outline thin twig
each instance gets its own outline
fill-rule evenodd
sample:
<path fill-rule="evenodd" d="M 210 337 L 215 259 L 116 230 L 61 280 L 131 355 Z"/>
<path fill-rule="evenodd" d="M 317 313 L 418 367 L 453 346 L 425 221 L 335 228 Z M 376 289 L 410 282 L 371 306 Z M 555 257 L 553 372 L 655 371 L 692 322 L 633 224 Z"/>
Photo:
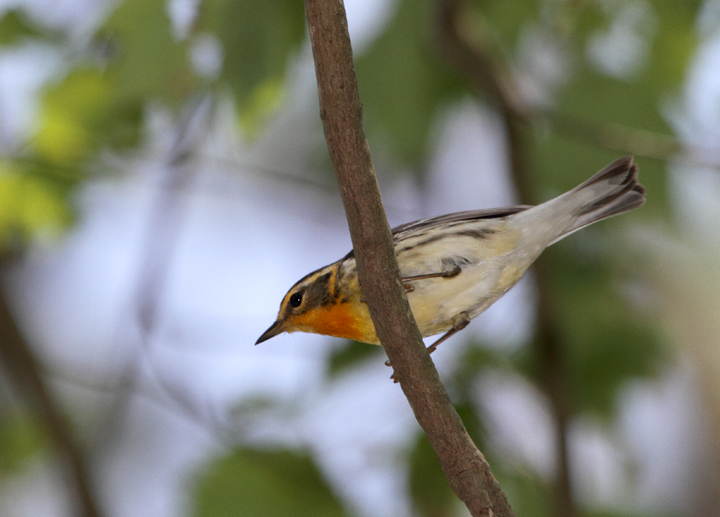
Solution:
<path fill-rule="evenodd" d="M 62 460 L 70 487 L 78 507 L 77 514 L 86 517 L 97 517 L 101 515 L 93 490 L 84 452 L 76 441 L 68 421 L 65 417 L 58 401 L 48 388 L 39 368 L 34 354 L 22 334 L 11 312 L 4 293 L 0 288 L 0 360 L 20 393 L 46 429 Z M 8 265 L 4 262 L 0 264 L 0 277 L 4 276 Z"/>
<path fill-rule="evenodd" d="M 392 238 L 386 218 L 362 124 L 362 108 L 360 103 L 345 12 L 342 0 L 305 0 L 306 14 L 315 63 L 324 132 L 344 203 L 357 263 L 360 282 L 378 335 L 395 370 L 395 375 L 431 445 L 434 449 L 451 487 L 468 508 L 473 516 L 510 516 L 514 514 L 483 456 L 473 443 L 439 379 L 437 372 L 423 344 L 404 293 L 392 244 Z"/>

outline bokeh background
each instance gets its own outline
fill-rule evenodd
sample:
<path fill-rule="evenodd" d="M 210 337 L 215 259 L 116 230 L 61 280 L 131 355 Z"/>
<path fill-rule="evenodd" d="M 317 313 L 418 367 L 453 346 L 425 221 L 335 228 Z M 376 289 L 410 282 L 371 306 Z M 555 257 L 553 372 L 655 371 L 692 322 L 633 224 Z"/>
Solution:
<path fill-rule="evenodd" d="M 282 335 L 255 348 L 254 341 L 274 320 L 281 297 L 297 278 L 346 254 L 351 243 L 319 122 L 315 76 L 300 0 L 2 0 L 0 15 L 0 516 L 199 516 L 459 516 L 468 514 L 452 495 L 399 387 L 390 381 L 382 349 L 320 336 Z M 533 271 L 494 306 L 432 356 L 473 438 L 487 457 L 518 516 L 720 516 L 720 3 L 716 0 L 346 0 L 369 141 L 391 225 L 454 211 L 542 201 L 573 187 L 615 158 L 634 153 L 649 199 L 642 209 L 586 229 L 549 248 Z"/>

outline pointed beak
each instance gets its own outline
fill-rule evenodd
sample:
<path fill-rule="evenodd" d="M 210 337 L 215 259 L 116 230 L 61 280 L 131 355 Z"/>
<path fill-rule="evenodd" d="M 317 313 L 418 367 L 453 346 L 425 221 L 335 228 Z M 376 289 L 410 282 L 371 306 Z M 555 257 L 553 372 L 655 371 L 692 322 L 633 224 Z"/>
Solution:
<path fill-rule="evenodd" d="M 284 332 L 284 326 L 282 320 L 277 320 L 262 334 L 256 342 L 255 345 L 257 345 L 283 332 Z"/>

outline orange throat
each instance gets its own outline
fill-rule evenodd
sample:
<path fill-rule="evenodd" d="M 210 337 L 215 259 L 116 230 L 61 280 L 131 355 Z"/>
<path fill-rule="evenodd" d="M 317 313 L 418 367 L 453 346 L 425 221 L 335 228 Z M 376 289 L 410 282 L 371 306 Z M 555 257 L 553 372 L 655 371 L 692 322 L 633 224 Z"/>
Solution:
<path fill-rule="evenodd" d="M 293 318 L 290 325 L 290 332 L 295 330 L 305 332 L 321 334 L 373 344 L 378 344 L 379 342 L 366 304 L 358 301 L 349 302 L 326 305 L 315 308 Z"/>

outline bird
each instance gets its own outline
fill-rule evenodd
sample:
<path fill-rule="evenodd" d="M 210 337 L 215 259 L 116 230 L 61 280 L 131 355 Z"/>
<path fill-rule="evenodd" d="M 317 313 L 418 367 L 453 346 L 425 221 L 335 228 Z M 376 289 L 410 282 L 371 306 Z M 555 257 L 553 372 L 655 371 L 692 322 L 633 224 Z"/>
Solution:
<path fill-rule="evenodd" d="M 638 181 L 638 169 L 629 155 L 611 163 L 577 187 L 537 206 L 524 205 L 453 213 L 404 224 L 392 230 L 394 251 L 398 262 L 401 278 L 414 319 L 423 338 L 443 333 L 428 349 L 431 354 L 440 344 L 461 330 L 518 282 L 544 249 L 576 231 L 596 222 L 636 209 L 644 203 L 646 190 Z M 380 344 L 359 282 L 354 250 L 341 259 L 308 274 L 295 283 L 283 297 L 276 320 L 257 340 L 256 345 L 285 332 L 306 332 L 343 338 L 370 344 Z"/>

